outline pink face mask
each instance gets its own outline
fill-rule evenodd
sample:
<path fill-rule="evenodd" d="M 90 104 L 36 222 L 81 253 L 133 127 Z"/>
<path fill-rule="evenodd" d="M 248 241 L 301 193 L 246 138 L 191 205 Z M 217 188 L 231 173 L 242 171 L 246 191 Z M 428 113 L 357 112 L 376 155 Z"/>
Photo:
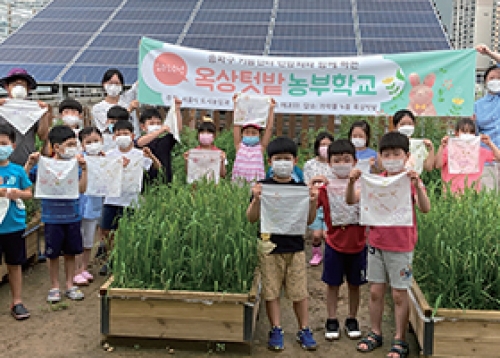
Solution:
<path fill-rule="evenodd" d="M 210 145 L 213 143 L 214 139 L 214 135 L 211 133 L 200 133 L 199 136 L 199 141 L 201 145 Z"/>

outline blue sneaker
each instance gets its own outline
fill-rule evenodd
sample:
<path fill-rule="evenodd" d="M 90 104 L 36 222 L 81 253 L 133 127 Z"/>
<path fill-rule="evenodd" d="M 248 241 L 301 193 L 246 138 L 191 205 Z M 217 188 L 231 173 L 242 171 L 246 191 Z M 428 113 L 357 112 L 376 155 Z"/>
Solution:
<path fill-rule="evenodd" d="M 297 339 L 303 349 L 312 351 L 317 349 L 317 344 L 313 337 L 313 334 L 309 327 L 307 327 L 297 332 L 296 340 Z"/>
<path fill-rule="evenodd" d="M 269 333 L 269 337 L 268 346 L 269 349 L 275 351 L 280 351 L 284 350 L 284 340 L 283 336 L 284 336 L 283 330 L 279 327 L 273 327 Z"/>

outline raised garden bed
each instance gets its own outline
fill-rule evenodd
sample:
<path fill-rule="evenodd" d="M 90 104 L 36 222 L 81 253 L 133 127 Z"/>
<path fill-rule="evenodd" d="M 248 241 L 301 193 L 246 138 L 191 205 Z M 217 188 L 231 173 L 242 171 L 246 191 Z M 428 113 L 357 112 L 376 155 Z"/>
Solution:
<path fill-rule="evenodd" d="M 500 311 L 484 310 L 465 310 L 438 308 L 433 317 L 433 309 L 427 301 L 418 284 L 414 281 L 410 291 L 410 322 L 421 349 L 421 355 L 437 357 L 499 357 L 500 354 L 495 344 L 500 340 Z"/>
<path fill-rule="evenodd" d="M 112 288 L 112 277 L 100 288 L 101 304 L 101 332 L 106 340 L 118 337 L 122 337 L 185 340 L 213 342 L 225 342 L 242 343 L 250 345 L 252 341 L 260 302 L 260 273 L 256 272 L 250 292 L 243 294 L 172 290 L 167 291 L 118 288 Z"/>

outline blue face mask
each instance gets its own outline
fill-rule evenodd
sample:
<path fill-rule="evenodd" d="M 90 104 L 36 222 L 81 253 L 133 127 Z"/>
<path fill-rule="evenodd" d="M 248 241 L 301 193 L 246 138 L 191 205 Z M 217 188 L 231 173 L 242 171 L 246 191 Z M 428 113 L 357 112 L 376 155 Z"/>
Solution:
<path fill-rule="evenodd" d="M 260 138 L 255 136 L 244 136 L 242 140 L 242 143 L 247 146 L 253 146 L 257 145 L 260 141 Z"/>
<path fill-rule="evenodd" d="M 0 161 L 3 161 L 8 159 L 12 153 L 13 151 L 13 149 L 11 145 L 1 145 L 0 148 Z"/>
<path fill-rule="evenodd" d="M 113 133 L 114 124 L 109 124 L 108 127 L 109 132 Z"/>

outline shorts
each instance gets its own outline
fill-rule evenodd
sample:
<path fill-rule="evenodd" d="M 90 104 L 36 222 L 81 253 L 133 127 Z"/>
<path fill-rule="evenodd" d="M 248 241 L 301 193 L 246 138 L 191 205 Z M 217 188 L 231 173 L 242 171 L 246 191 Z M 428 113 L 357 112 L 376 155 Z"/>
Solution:
<path fill-rule="evenodd" d="M 499 188 L 499 181 L 500 177 L 499 173 L 500 169 L 500 163 L 493 162 L 491 165 L 485 165 L 482 173 L 480 179 L 481 188 L 484 189 L 495 190 L 496 192 Z"/>
<path fill-rule="evenodd" d="M 45 223 L 46 256 L 50 259 L 55 259 L 62 255 L 74 256 L 82 253 L 83 251 L 81 228 L 81 221 L 72 223 L 56 224 Z"/>
<path fill-rule="evenodd" d="M 86 249 L 92 249 L 94 245 L 94 241 L 98 222 L 98 219 L 82 219 L 81 226 L 81 231 L 83 244 L 83 248 Z"/>
<path fill-rule="evenodd" d="M 119 220 L 123 217 L 125 207 L 120 206 L 110 205 L 103 205 L 102 212 L 101 223 L 100 225 L 103 230 L 117 230 Z"/>
<path fill-rule="evenodd" d="M 287 297 L 294 302 L 301 301 L 308 297 L 306 273 L 306 260 L 304 251 L 294 252 L 296 253 L 259 254 L 259 262 L 262 279 L 262 293 L 264 300 L 270 301 L 279 298 L 283 285 Z"/>
<path fill-rule="evenodd" d="M 411 287 L 413 274 L 412 269 L 413 252 L 401 252 L 385 251 L 377 248 L 369 247 L 368 250 L 368 281 L 372 283 L 389 283 L 392 288 L 403 290 Z"/>
<path fill-rule="evenodd" d="M 326 231 L 327 229 L 327 227 L 325 223 L 324 218 L 323 208 L 318 208 L 316 213 L 316 217 L 313 223 L 308 226 L 310 230 L 314 230 L 314 231 L 318 230 L 322 230 Z"/>
<path fill-rule="evenodd" d="M 23 230 L 10 233 L 0 234 L 0 264 L 2 261 L 2 253 L 5 257 L 5 263 L 8 265 L 23 265 L 26 261 L 26 245 L 24 235 L 24 230 Z"/>
<path fill-rule="evenodd" d="M 326 243 L 324 253 L 324 261 L 323 266 L 322 281 L 331 286 L 342 286 L 345 277 L 348 283 L 353 286 L 360 286 L 367 283 L 366 277 L 367 261 L 367 248 L 365 247 L 361 252 L 352 254 L 339 252 Z"/>

